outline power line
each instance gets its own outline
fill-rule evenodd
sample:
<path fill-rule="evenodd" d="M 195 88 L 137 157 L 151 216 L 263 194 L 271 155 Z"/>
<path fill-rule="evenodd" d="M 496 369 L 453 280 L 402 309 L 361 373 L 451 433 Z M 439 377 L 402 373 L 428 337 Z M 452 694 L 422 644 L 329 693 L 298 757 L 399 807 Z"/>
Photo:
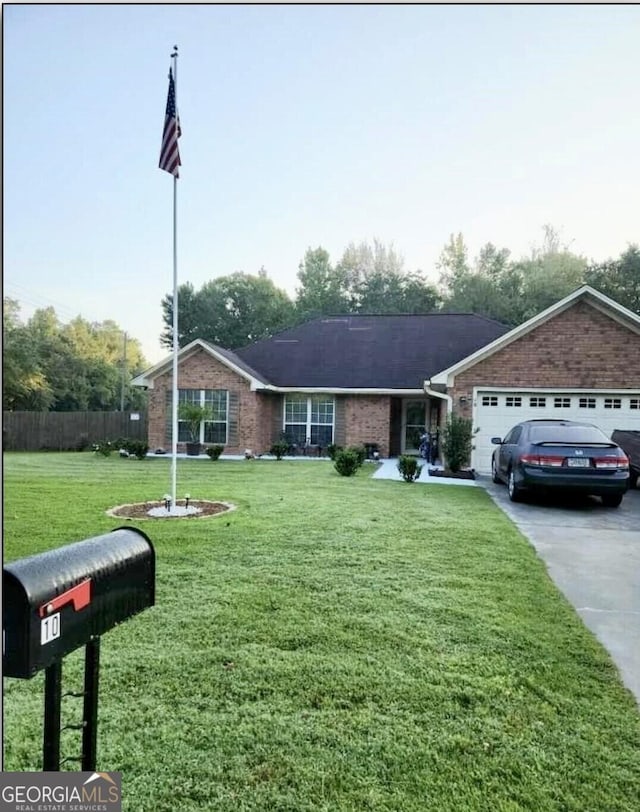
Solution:
<path fill-rule="evenodd" d="M 54 307 L 56 314 L 71 320 L 83 314 L 72 311 L 68 306 L 63 304 L 40 293 L 37 293 L 17 283 L 7 283 L 5 287 L 5 295 L 18 300 L 20 304 L 24 303 L 38 309 L 50 306 Z"/>

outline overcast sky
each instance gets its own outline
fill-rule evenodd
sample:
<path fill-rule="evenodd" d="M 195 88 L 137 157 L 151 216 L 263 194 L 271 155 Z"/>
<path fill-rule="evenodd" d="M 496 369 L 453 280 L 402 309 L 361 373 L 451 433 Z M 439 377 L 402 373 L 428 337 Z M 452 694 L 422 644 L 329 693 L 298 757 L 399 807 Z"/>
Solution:
<path fill-rule="evenodd" d="M 543 224 L 551 223 L 576 252 L 598 261 L 619 255 L 630 242 L 640 242 L 640 117 L 638 105 L 640 6 L 77 6 L 3 6 L 4 63 L 4 294 L 20 300 L 25 318 L 37 307 L 53 305 L 63 322 L 79 314 L 90 321 L 113 319 L 141 344 L 150 363 L 160 359 L 161 299 L 172 287 L 172 176 L 157 169 L 172 45 L 179 44 L 178 102 L 183 134 L 179 142 L 183 166 L 178 184 L 178 276 L 198 288 L 207 280 L 237 271 L 256 273 L 262 265 L 276 284 L 294 294 L 298 265 L 308 247 L 325 246 L 335 263 L 350 242 L 381 240 L 403 255 L 407 271 L 421 269 L 437 280 L 436 260 L 451 233 L 462 231 L 473 255 L 489 240 L 520 257 L 541 241 Z"/>

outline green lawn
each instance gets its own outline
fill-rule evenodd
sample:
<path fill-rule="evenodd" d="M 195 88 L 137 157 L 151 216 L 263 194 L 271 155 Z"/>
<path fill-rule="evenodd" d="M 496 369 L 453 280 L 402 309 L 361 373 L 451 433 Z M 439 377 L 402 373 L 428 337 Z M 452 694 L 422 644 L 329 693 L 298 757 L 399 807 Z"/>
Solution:
<path fill-rule="evenodd" d="M 98 769 L 123 772 L 124 809 L 158 812 L 213 810 L 468 812 L 571 810 L 578 812 L 638 811 L 640 799 L 640 714 L 609 658 L 551 582 L 535 552 L 481 489 L 370 480 L 368 466 L 352 479 L 339 478 L 328 461 L 183 461 L 178 466 L 179 495 L 235 502 L 239 509 L 218 518 L 137 522 L 153 539 L 157 552 L 157 606 L 106 634 L 102 641 Z M 104 515 L 115 504 L 158 499 L 169 489 L 169 459 L 137 461 L 53 453 L 5 455 L 5 559 L 9 560 L 108 531 L 124 523 Z M 43 677 L 29 681 L 5 680 L 5 770 L 40 769 Z M 65 691 L 80 686 L 82 659 L 78 652 L 65 660 Z M 77 721 L 82 712 L 77 699 L 63 699 L 64 722 Z M 63 732 L 63 755 L 78 754 L 77 733 Z"/>

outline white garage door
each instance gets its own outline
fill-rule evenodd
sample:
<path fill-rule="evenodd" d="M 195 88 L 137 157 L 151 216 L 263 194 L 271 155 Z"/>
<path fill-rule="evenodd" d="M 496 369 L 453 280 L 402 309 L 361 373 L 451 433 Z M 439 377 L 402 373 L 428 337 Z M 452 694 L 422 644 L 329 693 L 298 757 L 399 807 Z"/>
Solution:
<path fill-rule="evenodd" d="M 491 444 L 491 437 L 498 436 L 503 438 L 514 425 L 525 420 L 547 418 L 575 420 L 594 424 L 610 436 L 615 429 L 625 429 L 640 430 L 640 392 L 589 392 L 532 390 L 528 391 L 494 391 L 487 389 L 477 389 L 474 394 L 474 429 L 479 426 L 479 431 L 474 437 L 475 450 L 472 459 L 472 465 L 479 473 L 490 474 L 492 450 L 496 447 Z"/>

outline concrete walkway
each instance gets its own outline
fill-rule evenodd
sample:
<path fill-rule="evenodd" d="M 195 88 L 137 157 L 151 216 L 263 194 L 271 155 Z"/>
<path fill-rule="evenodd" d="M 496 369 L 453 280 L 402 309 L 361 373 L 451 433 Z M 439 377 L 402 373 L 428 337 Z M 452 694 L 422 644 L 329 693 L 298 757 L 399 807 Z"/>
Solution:
<path fill-rule="evenodd" d="M 428 467 L 423 464 L 419 478 L 414 481 L 420 484 L 447 484 L 467 486 L 477 486 L 476 481 L 444 477 L 437 477 L 429 476 Z M 402 477 L 397 467 L 398 463 L 398 458 L 389 458 L 381 461 L 372 477 L 378 479 L 386 479 L 398 481 L 403 481 Z M 441 466 L 436 465 L 431 467 L 441 468 Z"/>

